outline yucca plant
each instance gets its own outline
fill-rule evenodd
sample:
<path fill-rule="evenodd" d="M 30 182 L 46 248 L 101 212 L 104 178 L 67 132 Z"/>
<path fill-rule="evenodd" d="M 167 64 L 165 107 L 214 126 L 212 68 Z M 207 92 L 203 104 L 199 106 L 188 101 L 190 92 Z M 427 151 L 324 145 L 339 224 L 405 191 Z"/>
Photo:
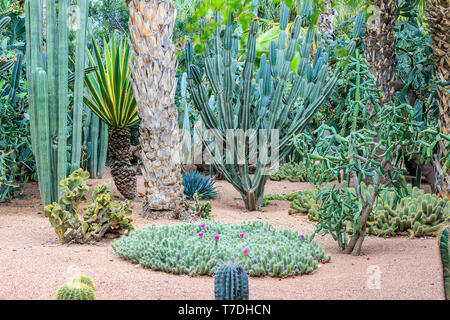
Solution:
<path fill-rule="evenodd" d="M 136 181 L 136 172 L 131 163 L 132 155 L 131 151 L 130 132 L 129 128 L 139 123 L 136 103 L 130 81 L 129 82 L 130 72 L 129 64 L 132 58 L 127 41 L 123 38 L 117 41 L 112 37 L 109 45 L 104 39 L 104 62 L 97 43 L 93 39 L 93 55 L 88 50 L 88 57 L 91 63 L 97 67 L 96 72 L 85 77 L 85 83 L 90 95 L 84 97 L 85 104 L 103 121 L 107 124 L 109 129 L 108 148 L 111 171 L 116 187 L 123 196 L 128 199 L 133 199 L 137 196 Z"/>

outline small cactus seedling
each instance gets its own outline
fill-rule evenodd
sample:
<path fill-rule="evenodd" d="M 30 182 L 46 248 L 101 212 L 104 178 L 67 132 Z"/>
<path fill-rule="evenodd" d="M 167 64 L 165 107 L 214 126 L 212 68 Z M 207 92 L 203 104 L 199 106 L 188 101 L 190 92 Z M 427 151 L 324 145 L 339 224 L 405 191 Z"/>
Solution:
<path fill-rule="evenodd" d="M 249 296 L 248 287 L 248 277 L 246 272 L 243 266 L 235 262 L 227 262 L 220 266 L 216 271 L 214 277 L 214 282 L 215 300 L 248 300 Z"/>

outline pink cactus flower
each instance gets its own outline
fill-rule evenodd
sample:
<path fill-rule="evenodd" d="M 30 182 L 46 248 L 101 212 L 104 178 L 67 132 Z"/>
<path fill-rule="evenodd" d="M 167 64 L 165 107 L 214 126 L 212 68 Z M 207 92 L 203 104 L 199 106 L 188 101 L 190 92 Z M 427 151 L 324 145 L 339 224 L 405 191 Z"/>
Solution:
<path fill-rule="evenodd" d="M 367 261 L 370 261 L 372 259 L 368 258 L 367 257 Z"/>
<path fill-rule="evenodd" d="M 214 234 L 214 238 L 217 242 L 218 241 L 220 237 L 217 233 L 215 236 Z"/>
<path fill-rule="evenodd" d="M 204 234 L 205 233 L 202 232 L 198 233 L 198 236 L 201 238 Z"/>
<path fill-rule="evenodd" d="M 271 231 L 270 225 L 268 228 L 268 231 Z"/>
<path fill-rule="evenodd" d="M 205 224 L 203 224 L 202 223 L 201 228 L 205 228 Z"/>
<path fill-rule="evenodd" d="M 302 233 L 301 237 L 302 241 L 305 239 L 304 235 Z"/>
<path fill-rule="evenodd" d="M 248 254 L 248 250 L 246 247 L 243 251 L 243 254 L 246 255 Z"/>
<path fill-rule="evenodd" d="M 198 216 L 196 215 L 194 215 L 193 220 L 193 221 L 197 220 Z"/>
<path fill-rule="evenodd" d="M 242 239 L 244 237 L 244 233 L 240 233 L 239 235 Z"/>

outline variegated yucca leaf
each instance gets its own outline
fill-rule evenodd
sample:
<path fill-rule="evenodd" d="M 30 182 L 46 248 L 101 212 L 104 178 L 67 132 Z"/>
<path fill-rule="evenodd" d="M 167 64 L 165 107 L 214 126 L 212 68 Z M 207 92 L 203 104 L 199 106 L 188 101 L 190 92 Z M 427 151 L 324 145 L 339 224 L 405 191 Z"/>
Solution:
<path fill-rule="evenodd" d="M 84 103 L 104 122 L 113 127 L 124 128 L 136 125 L 139 121 L 137 111 L 137 107 L 129 77 L 131 72 L 129 66 L 132 58 L 126 38 L 116 42 L 113 36 L 109 44 L 104 39 L 104 62 L 97 43 L 94 39 L 93 42 L 93 56 L 88 49 L 87 54 L 91 64 L 98 67 L 95 74 L 90 74 L 85 77 L 85 83 L 90 93 L 90 97 L 84 96 Z"/>

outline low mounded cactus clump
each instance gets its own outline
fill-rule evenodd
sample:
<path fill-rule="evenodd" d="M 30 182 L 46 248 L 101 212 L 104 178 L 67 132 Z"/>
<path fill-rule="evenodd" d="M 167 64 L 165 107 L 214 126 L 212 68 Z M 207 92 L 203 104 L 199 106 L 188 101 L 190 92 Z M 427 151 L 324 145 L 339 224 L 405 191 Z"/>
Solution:
<path fill-rule="evenodd" d="M 378 197 L 368 221 L 367 233 L 372 235 L 385 237 L 399 235 L 412 237 L 429 236 L 436 236 L 439 229 L 450 221 L 450 203 L 446 198 L 442 199 L 433 194 L 428 194 L 416 187 L 407 186 L 408 195 L 395 203 L 395 194 L 391 191 L 382 191 L 380 197 Z M 318 194 L 318 190 L 307 190 L 285 196 L 284 199 L 291 201 L 289 214 L 301 213 L 302 214 L 307 214 L 309 219 L 317 221 L 318 212 L 320 208 L 320 201 L 315 200 Z M 353 229 L 352 223 L 348 220 L 345 226 L 347 232 L 351 233 Z M 368 198 L 370 186 L 363 185 L 363 195 Z"/>
<path fill-rule="evenodd" d="M 330 257 L 326 256 L 322 247 L 296 232 L 289 230 L 276 231 L 274 227 L 266 223 L 260 222 L 251 222 L 235 225 L 203 220 L 190 222 L 175 226 L 158 226 L 154 225 L 131 233 L 112 243 L 113 249 L 123 258 L 151 269 L 178 274 L 199 275 L 213 275 L 217 267 L 225 261 L 234 261 L 241 264 L 250 276 L 261 276 L 284 277 L 310 273 L 321 263 L 329 261 Z"/>

